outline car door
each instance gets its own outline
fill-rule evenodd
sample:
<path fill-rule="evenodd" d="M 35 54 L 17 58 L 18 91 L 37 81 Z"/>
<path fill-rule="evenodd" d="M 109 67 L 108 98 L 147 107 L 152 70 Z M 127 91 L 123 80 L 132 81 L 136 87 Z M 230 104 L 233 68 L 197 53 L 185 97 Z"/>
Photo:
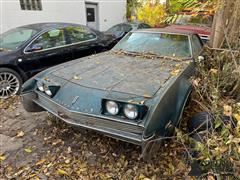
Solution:
<path fill-rule="evenodd" d="M 61 28 L 55 28 L 43 33 L 39 36 L 31 43 L 26 47 L 24 51 L 25 55 L 24 59 L 30 60 L 33 61 L 33 60 L 39 63 L 39 71 L 43 70 L 52 66 L 65 62 L 73 59 L 71 51 L 68 46 L 67 40 L 66 39 L 64 30 Z"/>
<path fill-rule="evenodd" d="M 101 42 L 100 40 L 95 33 L 88 28 L 83 26 L 70 26 L 65 28 L 67 35 L 67 37 L 69 41 L 71 44 L 70 48 L 72 52 L 73 58 L 76 59 L 82 57 L 99 52 L 100 50 L 101 52 Z"/>

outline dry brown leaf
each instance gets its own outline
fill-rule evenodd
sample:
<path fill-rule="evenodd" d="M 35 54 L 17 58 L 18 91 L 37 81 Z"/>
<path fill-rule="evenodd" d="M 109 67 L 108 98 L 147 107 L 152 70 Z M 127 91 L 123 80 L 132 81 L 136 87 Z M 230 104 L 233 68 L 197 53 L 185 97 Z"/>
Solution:
<path fill-rule="evenodd" d="M 23 137 L 25 133 L 23 131 L 19 131 L 16 136 L 17 137 Z"/>
<path fill-rule="evenodd" d="M 228 105 L 224 105 L 223 107 L 224 109 L 224 113 L 223 111 L 224 115 L 231 117 L 232 115 L 232 107 Z"/>
<path fill-rule="evenodd" d="M 3 155 L 0 156 L 0 161 L 3 161 L 7 158 Z"/>
<path fill-rule="evenodd" d="M 78 75 L 74 75 L 73 79 L 74 78 L 76 80 L 81 80 L 82 78 Z"/>
<path fill-rule="evenodd" d="M 179 74 L 180 70 L 179 69 L 176 69 L 172 70 L 170 74 L 173 76 L 177 76 Z"/>
<path fill-rule="evenodd" d="M 145 92 L 143 96 L 143 97 L 147 98 L 151 98 L 152 96 L 146 92 Z"/>
<path fill-rule="evenodd" d="M 37 166 L 43 164 L 46 160 L 47 159 L 42 159 L 38 161 L 35 165 Z"/>

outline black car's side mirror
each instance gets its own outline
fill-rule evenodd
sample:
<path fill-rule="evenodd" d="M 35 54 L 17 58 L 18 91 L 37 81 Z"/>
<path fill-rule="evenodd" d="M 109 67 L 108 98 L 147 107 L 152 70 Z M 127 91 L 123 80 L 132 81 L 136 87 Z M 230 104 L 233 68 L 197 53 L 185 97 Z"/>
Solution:
<path fill-rule="evenodd" d="M 33 52 L 38 51 L 43 49 L 43 48 L 42 44 L 32 44 L 34 45 L 30 46 L 26 49 L 26 52 Z"/>

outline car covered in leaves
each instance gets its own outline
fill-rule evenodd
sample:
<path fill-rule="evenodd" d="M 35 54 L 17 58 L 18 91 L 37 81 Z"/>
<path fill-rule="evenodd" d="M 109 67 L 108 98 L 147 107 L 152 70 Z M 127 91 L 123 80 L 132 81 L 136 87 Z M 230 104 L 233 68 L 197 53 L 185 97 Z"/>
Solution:
<path fill-rule="evenodd" d="M 143 146 L 149 141 L 159 137 L 169 136 L 180 121 L 181 115 L 191 90 L 191 84 L 189 79 L 194 73 L 194 65 L 196 60 L 201 58 L 200 54 L 202 50 L 202 42 L 198 35 L 189 31 L 185 31 L 161 29 L 147 29 L 143 30 L 138 30 L 128 33 L 111 51 L 83 58 L 51 68 L 38 74 L 23 85 L 22 94 L 23 104 L 25 109 L 30 112 L 36 112 L 46 110 L 57 117 L 69 124 L 93 130 L 103 133 L 108 136 L 135 144 Z"/>

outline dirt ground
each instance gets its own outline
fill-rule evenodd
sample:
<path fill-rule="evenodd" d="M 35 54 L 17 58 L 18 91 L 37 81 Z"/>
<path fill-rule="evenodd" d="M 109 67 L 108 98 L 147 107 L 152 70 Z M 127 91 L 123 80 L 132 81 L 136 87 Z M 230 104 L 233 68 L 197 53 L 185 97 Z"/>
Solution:
<path fill-rule="evenodd" d="M 28 113 L 24 110 L 18 97 L 1 103 L 0 116 L 1 120 L 0 129 L 0 138 L 1 142 L 0 157 L 1 164 L 0 179 L 93 179 L 186 179 L 190 179 L 188 175 L 189 168 L 184 162 L 184 158 L 182 158 L 183 147 L 169 140 L 164 143 L 154 159 L 148 162 L 143 161 L 141 157 L 141 148 L 137 146 L 106 137 L 100 134 L 82 129 L 71 127 L 53 118 L 50 118 L 47 112 L 37 113 Z"/>

